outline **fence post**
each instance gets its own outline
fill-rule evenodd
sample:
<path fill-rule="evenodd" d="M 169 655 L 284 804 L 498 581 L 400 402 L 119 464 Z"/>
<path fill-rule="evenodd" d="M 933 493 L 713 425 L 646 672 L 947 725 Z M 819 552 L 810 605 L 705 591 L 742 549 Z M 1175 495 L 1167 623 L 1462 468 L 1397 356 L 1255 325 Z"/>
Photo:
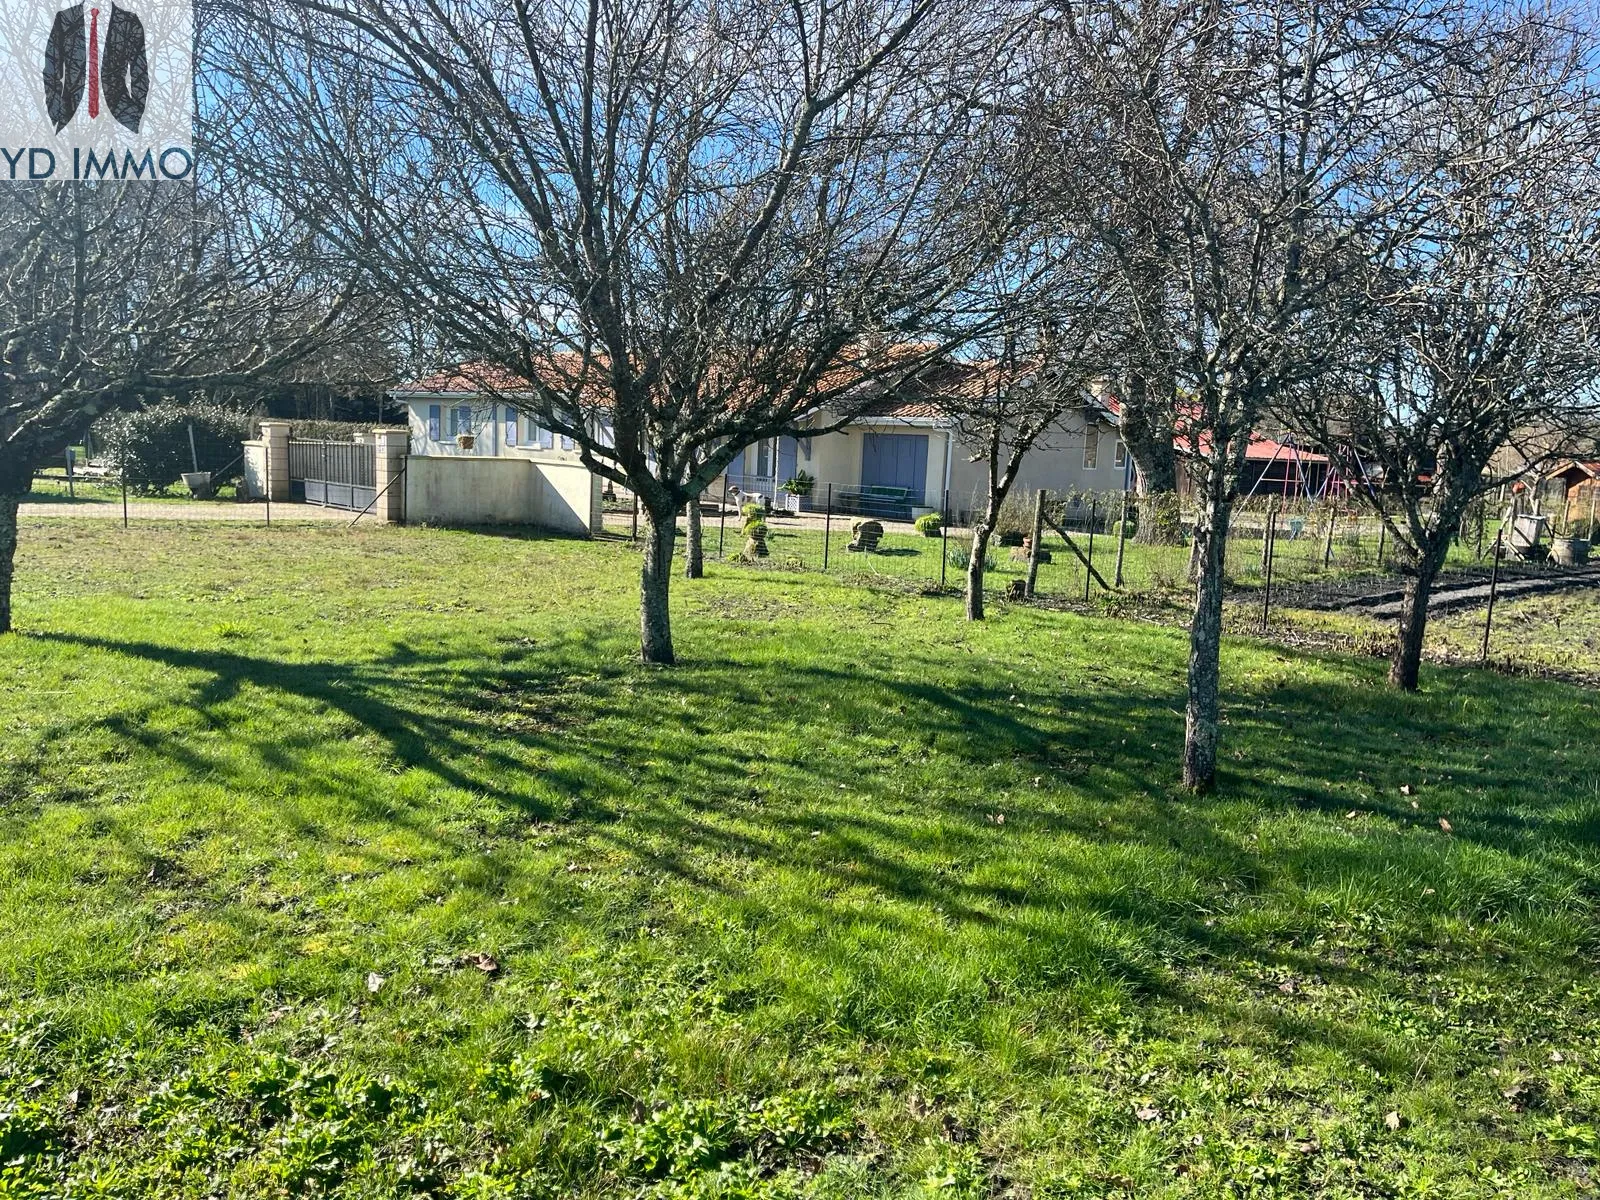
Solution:
<path fill-rule="evenodd" d="M 1122 494 L 1122 501 L 1119 525 L 1115 569 L 1114 586 L 1119 589 L 1123 586 L 1123 574 L 1124 552 L 1129 503 L 1128 492 L 1125 487 Z"/>
<path fill-rule="evenodd" d="M 631 541 L 638 542 L 638 536 L 639 500 L 638 495 L 636 490 L 630 489 L 632 493 L 632 516 Z"/>
<path fill-rule="evenodd" d="M 264 449 L 265 501 L 265 523 L 269 528 L 271 523 L 272 475 L 272 464 L 271 441 L 263 438 Z"/>
<path fill-rule="evenodd" d="M 1267 524 L 1264 530 L 1264 556 L 1265 560 L 1262 620 L 1262 631 L 1266 633 L 1269 623 L 1272 577 L 1275 549 L 1276 509 L 1269 506 Z"/>
<path fill-rule="evenodd" d="M 126 471 L 127 467 L 126 454 L 125 452 L 120 468 L 123 524 L 126 530 L 129 524 L 129 515 Z"/>
<path fill-rule="evenodd" d="M 725 475 L 724 477 L 724 490 L 719 507 L 719 534 L 718 555 L 719 561 L 725 561 L 725 537 L 727 506 L 729 491 L 729 485 Z"/>
<path fill-rule="evenodd" d="M 70 447 L 65 450 L 65 464 L 69 493 L 69 499 L 75 499 L 74 464 L 74 451 Z"/>
<path fill-rule="evenodd" d="M 1337 516 L 1337 502 L 1330 500 L 1330 507 L 1324 549 L 1323 566 L 1326 570 L 1331 564 L 1331 557 L 1333 545 L 1335 524 Z"/>
<path fill-rule="evenodd" d="M 1275 523 L 1276 511 L 1275 502 L 1269 500 L 1263 526 L 1263 542 L 1260 555 L 1259 571 L 1264 575 L 1267 569 L 1269 559 L 1268 536 L 1268 525 Z"/>
<path fill-rule="evenodd" d="M 941 592 L 946 586 L 946 574 L 948 559 L 948 544 L 949 530 L 953 515 L 950 510 L 948 489 L 943 494 L 943 500 L 941 532 L 940 583 Z"/>
<path fill-rule="evenodd" d="M 825 513 L 824 552 L 822 569 L 824 573 L 828 570 L 831 538 L 831 517 L 833 485 L 830 481 L 827 489 Z"/>
<path fill-rule="evenodd" d="M 1024 596 L 1030 600 L 1035 596 L 1037 576 L 1040 559 L 1040 545 L 1042 537 L 1044 503 L 1046 493 L 1042 486 L 1036 495 L 1036 503 L 1031 536 Z"/>
<path fill-rule="evenodd" d="M 1380 513 L 1380 535 L 1377 553 L 1377 565 L 1380 569 L 1383 564 L 1387 523 Z"/>
<path fill-rule="evenodd" d="M 1089 520 L 1084 601 L 1088 601 L 1090 597 L 1090 589 L 1094 574 L 1093 567 L 1093 560 L 1095 525 L 1097 513 L 1097 499 L 1091 499 L 1091 512 Z"/>
<path fill-rule="evenodd" d="M 1494 558 L 1491 577 L 1491 582 L 1481 649 L 1480 660 L 1483 664 L 1487 664 L 1493 615 L 1497 592 L 1499 571 L 1503 546 L 1503 528 L 1497 534 L 1494 549 Z"/>

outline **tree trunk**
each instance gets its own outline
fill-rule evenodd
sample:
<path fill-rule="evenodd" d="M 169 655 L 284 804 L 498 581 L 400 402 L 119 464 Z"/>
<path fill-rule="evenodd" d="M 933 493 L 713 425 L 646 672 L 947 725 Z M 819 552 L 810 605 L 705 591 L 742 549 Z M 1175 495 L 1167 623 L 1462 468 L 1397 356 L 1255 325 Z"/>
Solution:
<path fill-rule="evenodd" d="M 1172 397 L 1170 385 L 1161 387 L 1162 395 L 1152 395 L 1149 383 L 1143 375 L 1136 374 L 1130 377 L 1122 409 L 1121 437 L 1137 469 L 1138 493 L 1138 520 L 1136 540 L 1144 544 L 1177 545 L 1182 543 L 1183 533 L 1178 493 L 1177 459 L 1170 413 Z"/>
<path fill-rule="evenodd" d="M 0 494 L 0 635 L 12 630 L 12 585 L 14 570 L 14 560 L 17 541 L 17 516 L 20 497 L 10 494 Z"/>
<path fill-rule="evenodd" d="M 984 602 L 984 581 L 987 547 L 992 529 L 991 524 L 978 524 L 972 531 L 971 555 L 967 569 L 966 616 L 968 620 L 976 621 L 985 619 Z"/>
<path fill-rule="evenodd" d="M 670 625 L 669 596 L 677 513 L 676 506 L 669 504 L 663 509 L 647 509 L 648 527 L 641 572 L 641 660 L 647 664 L 672 665 L 675 661 Z"/>
<path fill-rule="evenodd" d="M 1200 793 L 1214 789 L 1220 729 L 1219 692 L 1223 597 L 1223 552 L 1226 542 L 1232 500 L 1215 496 L 1207 498 L 1207 507 L 1194 531 L 1195 601 L 1191 625 L 1188 683 L 1182 777 L 1185 786 Z"/>
<path fill-rule="evenodd" d="M 1401 617 L 1395 646 L 1392 652 L 1388 679 L 1391 685 L 1403 691 L 1413 692 L 1418 689 L 1420 664 L 1427 621 L 1427 608 L 1440 563 L 1448 549 L 1449 539 L 1446 535 L 1441 539 L 1444 550 L 1436 551 L 1431 548 L 1425 551 L 1414 573 L 1407 579 Z"/>
<path fill-rule="evenodd" d="M 703 555 L 703 532 L 701 506 L 699 498 L 694 498 L 688 503 L 687 510 L 686 561 L 685 577 L 689 579 L 698 579 L 703 577 L 704 570 Z"/>

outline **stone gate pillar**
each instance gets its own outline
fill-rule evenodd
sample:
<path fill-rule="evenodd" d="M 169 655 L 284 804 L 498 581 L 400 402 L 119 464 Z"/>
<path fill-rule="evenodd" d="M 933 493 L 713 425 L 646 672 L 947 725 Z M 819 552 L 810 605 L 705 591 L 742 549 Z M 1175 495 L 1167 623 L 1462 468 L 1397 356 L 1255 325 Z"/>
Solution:
<path fill-rule="evenodd" d="M 373 431 L 375 461 L 375 483 L 377 496 L 372 513 L 380 523 L 403 523 L 405 516 L 405 466 L 409 444 L 409 432 L 405 430 L 379 429 Z"/>
<path fill-rule="evenodd" d="M 291 498 L 289 448 L 291 422 L 287 421 L 267 419 L 260 422 L 260 439 L 266 447 L 266 484 L 268 497 L 274 501 L 287 501 Z"/>

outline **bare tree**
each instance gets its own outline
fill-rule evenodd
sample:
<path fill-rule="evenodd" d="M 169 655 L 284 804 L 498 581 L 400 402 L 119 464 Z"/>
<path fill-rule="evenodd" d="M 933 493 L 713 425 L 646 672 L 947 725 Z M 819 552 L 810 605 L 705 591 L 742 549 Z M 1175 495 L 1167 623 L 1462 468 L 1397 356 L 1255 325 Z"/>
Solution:
<path fill-rule="evenodd" d="M 975 448 L 974 460 L 983 463 L 985 483 L 984 508 L 974 516 L 966 582 L 966 614 L 968 621 L 985 618 L 984 583 L 987 550 L 1006 501 L 1018 479 L 1027 457 L 1041 441 L 1071 436 L 1075 416 L 1092 422 L 1097 416 L 1085 413 L 1090 401 L 1089 382 L 1098 363 L 1093 312 L 1087 305 L 1066 332 L 1050 328 L 1030 336 L 1023 330 L 1006 336 L 994 357 L 980 363 L 963 365 L 942 398 L 962 434 L 962 443 Z"/>
<path fill-rule="evenodd" d="M 1594 39 L 1543 14 L 1489 22 L 1462 41 L 1429 82 L 1429 103 L 1413 114 L 1414 202 L 1394 214 L 1404 233 L 1374 251 L 1370 286 L 1377 299 L 1361 329 L 1366 344 L 1337 379 L 1292 395 L 1289 416 L 1343 452 L 1360 497 L 1382 518 L 1406 578 L 1405 599 L 1388 675 L 1393 686 L 1416 690 L 1431 590 L 1469 505 L 1567 449 L 1564 434 L 1591 430 L 1600 406 L 1594 387 L 1600 364 L 1600 110 L 1592 83 Z M 1501 451 L 1514 446 L 1509 475 Z"/>
<path fill-rule="evenodd" d="M 261 379 L 316 346 L 349 301 L 348 291 L 331 297 L 310 259 L 270 235 L 261 243 L 192 187 L 147 181 L 10 188 L 0 195 L 0 634 L 12 627 L 11 597 L 19 504 L 40 466 L 53 462 L 103 414 L 152 398 L 210 384 L 226 385 Z"/>
<path fill-rule="evenodd" d="M 382 287 L 431 315 L 449 346 L 484 366 L 485 389 L 509 375 L 540 423 L 572 439 L 589 469 L 637 494 L 650 524 L 641 573 L 641 654 L 651 664 L 674 661 L 668 602 L 676 518 L 745 446 L 768 436 L 818 433 L 802 423 L 821 408 L 848 420 L 856 398 L 907 377 L 972 335 L 972 315 L 961 310 L 963 283 L 993 255 L 993 233 L 961 219 L 969 160 L 951 152 L 981 119 L 969 103 L 1007 31 L 948 0 L 888 6 L 873 0 L 738 0 L 601 0 L 552 7 L 473 0 L 444 9 L 420 0 L 294 0 L 269 16 L 240 11 L 239 34 L 249 45 L 219 67 L 239 71 L 262 141 L 239 146 L 242 160 L 293 179 L 283 198 Z M 884 357 L 873 351 L 879 341 L 914 341 L 922 353 Z"/>
<path fill-rule="evenodd" d="M 1258 419 L 1280 392 L 1327 368 L 1329 337 L 1352 305 L 1352 246 L 1397 200 L 1389 179 L 1398 116 L 1415 103 L 1411 92 L 1426 69 L 1431 17 L 1413 8 L 1315 0 L 1214 0 L 1198 5 L 1145 0 L 1134 5 L 1094 4 L 1073 9 L 1050 31 L 1069 58 L 1076 106 L 1065 114 L 1117 168 L 1106 173 L 1099 209 L 1111 248 L 1125 247 L 1149 227 L 1144 252 L 1124 255 L 1129 302 L 1155 310 L 1140 321 L 1147 348 L 1166 338 L 1171 348 L 1157 360 L 1172 365 L 1172 424 L 1187 450 L 1193 479 L 1195 596 L 1191 623 L 1183 781 L 1197 791 L 1214 787 L 1220 730 L 1220 650 L 1226 537 L 1249 439 Z M 1145 196 L 1129 220 L 1119 216 L 1119 193 Z M 1163 257 L 1151 271 L 1150 248 Z"/>

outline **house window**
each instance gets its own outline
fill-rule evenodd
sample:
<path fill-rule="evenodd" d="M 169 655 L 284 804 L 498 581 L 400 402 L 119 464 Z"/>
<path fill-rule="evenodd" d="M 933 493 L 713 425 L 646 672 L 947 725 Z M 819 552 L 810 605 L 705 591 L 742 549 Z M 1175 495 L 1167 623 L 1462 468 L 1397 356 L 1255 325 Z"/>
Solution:
<path fill-rule="evenodd" d="M 547 450 L 553 448 L 554 440 L 551 431 L 533 423 L 530 429 L 530 436 L 532 440 L 532 446 L 536 449 Z"/>
<path fill-rule="evenodd" d="M 518 414 L 516 409 L 506 406 L 504 417 L 504 446 L 513 448 L 518 445 Z"/>
<path fill-rule="evenodd" d="M 456 406 L 451 409 L 450 428 L 450 433 L 452 437 L 472 432 L 472 422 L 470 406 Z"/>
<path fill-rule="evenodd" d="M 1114 455 L 1114 466 L 1118 469 L 1125 469 L 1127 462 L 1127 447 L 1125 442 L 1119 437 L 1115 444 Z"/>
<path fill-rule="evenodd" d="M 1085 469 L 1097 469 L 1099 429 L 1097 424 L 1091 423 L 1086 428 L 1085 435 L 1083 465 Z"/>
<path fill-rule="evenodd" d="M 427 426 L 427 436 L 430 440 L 439 441 L 441 434 L 442 409 L 441 405 L 433 404 L 428 407 Z"/>

